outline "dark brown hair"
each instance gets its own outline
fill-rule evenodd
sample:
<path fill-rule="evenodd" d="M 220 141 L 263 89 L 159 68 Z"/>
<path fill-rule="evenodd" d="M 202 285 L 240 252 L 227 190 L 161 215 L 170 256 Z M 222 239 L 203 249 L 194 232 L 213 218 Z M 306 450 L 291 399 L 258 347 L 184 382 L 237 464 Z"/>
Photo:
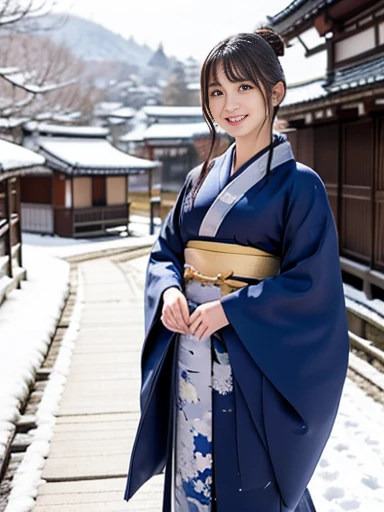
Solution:
<path fill-rule="evenodd" d="M 231 36 L 218 43 L 211 51 L 205 60 L 201 69 L 200 79 L 201 101 L 204 118 L 208 125 L 211 133 L 211 143 L 208 155 L 204 162 L 199 176 L 194 186 L 192 194 L 192 202 L 210 169 L 210 161 L 216 140 L 216 132 L 213 118 L 209 109 L 208 85 L 211 72 L 215 81 L 217 81 L 217 67 L 221 62 L 226 77 L 230 82 L 245 81 L 250 81 L 260 90 L 264 97 L 266 112 L 265 122 L 271 116 L 271 140 L 273 122 L 279 107 L 275 106 L 272 113 L 272 89 L 278 82 L 282 82 L 286 90 L 285 76 L 278 57 L 284 55 L 284 41 L 277 33 L 268 28 L 260 28 L 254 33 L 242 33 Z M 269 170 L 272 157 L 272 145 L 271 147 L 267 171 Z"/>

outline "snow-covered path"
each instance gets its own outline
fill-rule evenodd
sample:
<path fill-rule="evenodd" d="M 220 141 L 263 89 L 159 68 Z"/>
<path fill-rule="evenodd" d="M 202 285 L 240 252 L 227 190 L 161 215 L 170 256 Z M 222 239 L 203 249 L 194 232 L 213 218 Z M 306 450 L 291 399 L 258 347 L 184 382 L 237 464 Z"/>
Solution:
<path fill-rule="evenodd" d="M 371 399 L 351 380 L 347 378 L 337 419 L 332 434 L 309 486 L 317 508 L 317 512 L 343 512 L 348 511 L 371 512 L 384 512 L 384 407 Z"/>
<path fill-rule="evenodd" d="M 369 397 L 351 380 L 347 378 L 338 416 L 330 439 L 309 486 L 318 512 L 343 512 L 347 511 L 368 512 L 384 512 L 384 406 L 375 402 Z M 26 306 L 28 313 L 25 318 L 32 322 L 33 313 L 41 312 L 41 308 L 49 308 L 49 301 L 44 300 L 43 287 L 39 293 L 42 301 L 37 303 L 31 290 L 29 302 Z M 52 272 L 56 273 L 57 284 L 61 283 L 61 294 L 67 278 L 67 263 L 51 258 Z M 13 394 L 12 413 L 16 410 L 15 397 L 24 391 L 25 381 L 31 378 L 28 370 L 25 379 L 19 379 Z M 12 415 L 9 408 L 0 407 L 3 411 L 9 411 L 0 426 L 4 428 L 8 425 Z M 31 281 L 23 286 L 24 296 L 27 296 L 28 288 L 33 286 L 33 272 L 31 267 L 29 276 Z M 136 262 L 144 278 L 146 259 L 142 258 Z M 36 260 L 31 251 L 30 256 L 31 265 L 36 265 Z M 121 500 L 121 511 L 125 510 L 127 505 Z M 147 509 L 154 512 L 160 510 L 159 506 Z M 0 379 L 10 375 L 9 371 L 0 375 Z M 36 347 L 37 359 L 41 358 L 40 351 Z M 4 304 L 0 309 L 0 313 L 7 311 Z M 144 487 L 143 492 L 148 492 L 150 485 Z M 2 402 L 0 388 L 0 406 L 7 402 Z M 15 291 L 16 295 L 21 295 L 21 291 Z M 1 428 L 0 430 L 0 448 L 1 446 Z M 26 371 L 27 366 L 21 370 Z M 10 302 L 7 307 L 12 307 Z M 3 430 L 4 436 L 7 430 Z"/>

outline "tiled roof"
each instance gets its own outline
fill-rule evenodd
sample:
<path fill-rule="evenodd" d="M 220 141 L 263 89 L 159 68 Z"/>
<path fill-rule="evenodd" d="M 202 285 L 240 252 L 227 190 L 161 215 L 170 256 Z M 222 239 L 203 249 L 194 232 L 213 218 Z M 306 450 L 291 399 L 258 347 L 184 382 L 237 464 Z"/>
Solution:
<path fill-rule="evenodd" d="M 380 82 L 384 82 L 384 56 L 378 58 L 342 69 L 336 71 L 331 81 L 326 86 L 326 79 L 321 79 L 294 86 L 288 87 L 286 97 L 282 104 L 282 108 L 316 100 L 320 98 L 345 91 L 354 88 L 362 87 Z"/>
<path fill-rule="evenodd" d="M 43 164 L 45 160 L 42 156 L 30 150 L 18 145 L 1 139 L 0 142 L 0 180 L 3 174 L 18 170 L 24 169 Z"/>
<path fill-rule="evenodd" d="M 335 73 L 332 82 L 327 87 L 328 92 L 338 92 L 347 89 L 375 83 L 380 81 L 384 81 L 384 56 L 356 65 L 346 68 L 338 70 Z"/>
<path fill-rule="evenodd" d="M 158 166 L 160 162 L 147 160 L 133 156 L 119 150 L 113 146 L 105 139 L 97 139 L 93 138 L 87 139 L 41 137 L 38 142 L 41 152 L 46 158 L 48 166 L 60 171 L 76 176 L 114 174 L 118 174 L 125 175 L 139 173 Z"/>
<path fill-rule="evenodd" d="M 176 106 L 159 105 L 155 106 L 146 106 L 142 107 L 142 109 L 146 115 L 153 117 L 184 117 L 189 116 L 196 117 L 200 116 L 203 118 L 202 110 L 200 106 Z"/>
<path fill-rule="evenodd" d="M 287 7 L 275 15 L 267 17 L 270 26 L 274 28 L 277 31 L 282 33 L 290 31 L 294 26 L 309 18 L 310 18 L 325 7 L 340 0 L 293 0 Z"/>
<path fill-rule="evenodd" d="M 197 122 L 193 123 L 155 123 L 145 128 L 144 127 L 140 127 L 122 136 L 119 140 L 122 142 L 157 141 L 162 140 L 174 143 L 176 140 L 184 143 L 200 136 L 207 137 L 210 135 L 210 131 L 206 122 Z M 220 135 L 225 132 L 218 126 L 215 131 Z"/>
<path fill-rule="evenodd" d="M 317 80 L 289 87 L 288 85 L 286 96 L 281 106 L 283 107 L 311 101 L 327 95 L 327 91 L 324 89 L 325 79 L 317 79 Z"/>
<path fill-rule="evenodd" d="M 35 131 L 40 134 L 69 137 L 73 136 L 77 138 L 82 137 L 90 138 L 91 137 L 99 137 L 104 138 L 109 134 L 109 130 L 106 128 L 95 126 L 71 126 L 57 125 L 45 123 L 38 123 L 34 121 L 29 121 L 23 125 L 24 130 L 31 133 Z"/>

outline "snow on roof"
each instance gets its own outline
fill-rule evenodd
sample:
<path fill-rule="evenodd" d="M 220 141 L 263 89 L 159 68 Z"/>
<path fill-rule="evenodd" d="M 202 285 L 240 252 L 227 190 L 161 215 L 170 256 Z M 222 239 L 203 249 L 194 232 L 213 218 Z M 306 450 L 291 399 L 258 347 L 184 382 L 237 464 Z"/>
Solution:
<path fill-rule="evenodd" d="M 25 117 L 21 118 L 14 117 L 11 117 L 7 118 L 0 118 L 0 129 L 4 129 L 4 130 L 16 127 L 23 124 L 28 121 L 29 118 Z"/>
<path fill-rule="evenodd" d="M 13 143 L 0 139 L 0 175 L 6 172 L 28 168 L 38 165 L 42 165 L 45 161 L 44 157 L 32 151 Z"/>
<path fill-rule="evenodd" d="M 177 117 L 193 116 L 194 117 L 199 116 L 203 116 L 202 109 L 200 106 L 155 106 L 145 106 L 141 109 L 149 116 L 154 117 L 168 117 L 172 116 Z"/>
<path fill-rule="evenodd" d="M 163 139 L 189 139 L 199 135 L 209 135 L 209 129 L 206 123 L 202 122 L 203 123 L 177 123 L 173 124 L 167 123 L 155 123 L 148 127 L 144 134 L 144 140 Z"/>
<path fill-rule="evenodd" d="M 191 83 L 187 84 L 187 90 L 194 91 L 200 91 L 200 83 L 198 82 L 193 82 L 195 83 Z"/>
<path fill-rule="evenodd" d="M 124 142 L 139 142 L 144 140 L 144 136 L 147 129 L 147 125 L 142 123 L 140 123 L 133 129 L 119 138 L 119 141 Z"/>
<path fill-rule="evenodd" d="M 111 174 L 128 174 L 143 171 L 159 166 L 159 162 L 144 159 L 133 156 L 121 151 L 113 146 L 105 139 L 85 139 L 39 137 L 38 144 L 47 160 L 47 165 L 51 166 L 55 169 L 74 175 Z"/>
<path fill-rule="evenodd" d="M 295 86 L 288 86 L 286 96 L 284 100 L 281 105 L 283 107 L 303 103 L 308 101 L 312 101 L 319 98 L 327 95 L 328 93 L 323 87 L 325 80 L 322 78 L 317 80 L 305 83 L 299 84 Z"/>
<path fill-rule="evenodd" d="M 134 117 L 137 111 L 136 109 L 129 107 L 121 107 L 110 112 L 109 116 L 111 117 L 126 118 L 130 118 Z"/>
<path fill-rule="evenodd" d="M 24 124 L 23 127 L 25 131 L 32 132 L 36 131 L 40 133 L 62 136 L 85 137 L 106 137 L 109 133 L 109 129 L 95 126 L 67 126 L 57 125 L 45 123 L 38 123 L 34 121 L 31 121 Z"/>
<path fill-rule="evenodd" d="M 99 116 L 101 117 L 110 115 L 112 111 L 116 110 L 124 106 L 121 102 L 101 102 L 97 104 L 96 104 L 94 108 L 94 114 L 95 116 Z"/>
<path fill-rule="evenodd" d="M 199 136 L 209 136 L 210 132 L 208 126 L 205 122 L 200 123 L 155 123 L 146 128 L 147 127 L 140 126 L 124 135 L 118 141 L 125 142 L 134 142 L 160 140 L 189 140 Z M 216 127 L 216 132 L 220 134 L 225 133 L 220 127 Z"/>

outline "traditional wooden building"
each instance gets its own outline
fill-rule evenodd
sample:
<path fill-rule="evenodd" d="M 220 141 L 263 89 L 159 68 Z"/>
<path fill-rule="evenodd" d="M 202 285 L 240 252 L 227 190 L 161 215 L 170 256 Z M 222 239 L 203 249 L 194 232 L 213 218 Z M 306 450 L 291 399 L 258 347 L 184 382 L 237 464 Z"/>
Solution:
<path fill-rule="evenodd" d="M 350 0 L 295 0 L 286 9 L 269 19 L 270 25 L 282 35 L 288 44 L 303 44 L 308 61 L 320 52 L 325 51 L 327 56 L 327 68 L 324 76 L 289 87 L 287 96 L 279 116 L 288 123 L 290 139 L 297 159 L 314 168 L 325 182 L 338 229 L 341 260 L 345 280 L 363 288 L 368 296 L 383 297 L 384 283 L 384 13 L 384 1 Z M 318 32 L 318 43 L 310 48 L 305 45 L 305 34 L 314 27 Z"/>
<path fill-rule="evenodd" d="M 44 158 L 31 151 L 12 143 L 0 139 L 0 304 L 11 290 L 20 285 L 20 281 L 25 278 L 26 272 L 22 265 L 22 248 L 20 218 L 20 175 L 30 170 L 35 166 L 44 164 Z"/>
<path fill-rule="evenodd" d="M 34 149 L 45 157 L 45 165 L 36 170 L 33 175 L 24 176 L 21 180 L 22 227 L 25 231 L 59 235 L 65 237 L 80 237 L 101 235 L 116 227 L 124 226 L 128 227 L 129 218 L 128 175 L 146 174 L 149 191 L 151 187 L 151 173 L 160 166 L 160 162 L 138 158 L 125 153 L 112 146 L 106 138 L 107 132 L 104 128 L 90 127 L 64 127 L 41 124 L 37 125 L 27 124 L 25 128 L 25 145 Z"/>
<path fill-rule="evenodd" d="M 181 187 L 188 172 L 194 167 L 204 160 L 208 152 L 210 144 L 210 133 L 207 125 L 204 120 L 201 107 L 181 106 L 146 106 L 141 109 L 146 118 L 136 128 L 120 138 L 118 143 L 120 148 L 149 159 L 155 159 L 162 162 L 161 188 L 163 192 L 177 192 Z M 218 128 L 218 137 L 216 149 L 217 154 L 223 152 L 228 145 L 230 138 L 227 133 Z"/>

